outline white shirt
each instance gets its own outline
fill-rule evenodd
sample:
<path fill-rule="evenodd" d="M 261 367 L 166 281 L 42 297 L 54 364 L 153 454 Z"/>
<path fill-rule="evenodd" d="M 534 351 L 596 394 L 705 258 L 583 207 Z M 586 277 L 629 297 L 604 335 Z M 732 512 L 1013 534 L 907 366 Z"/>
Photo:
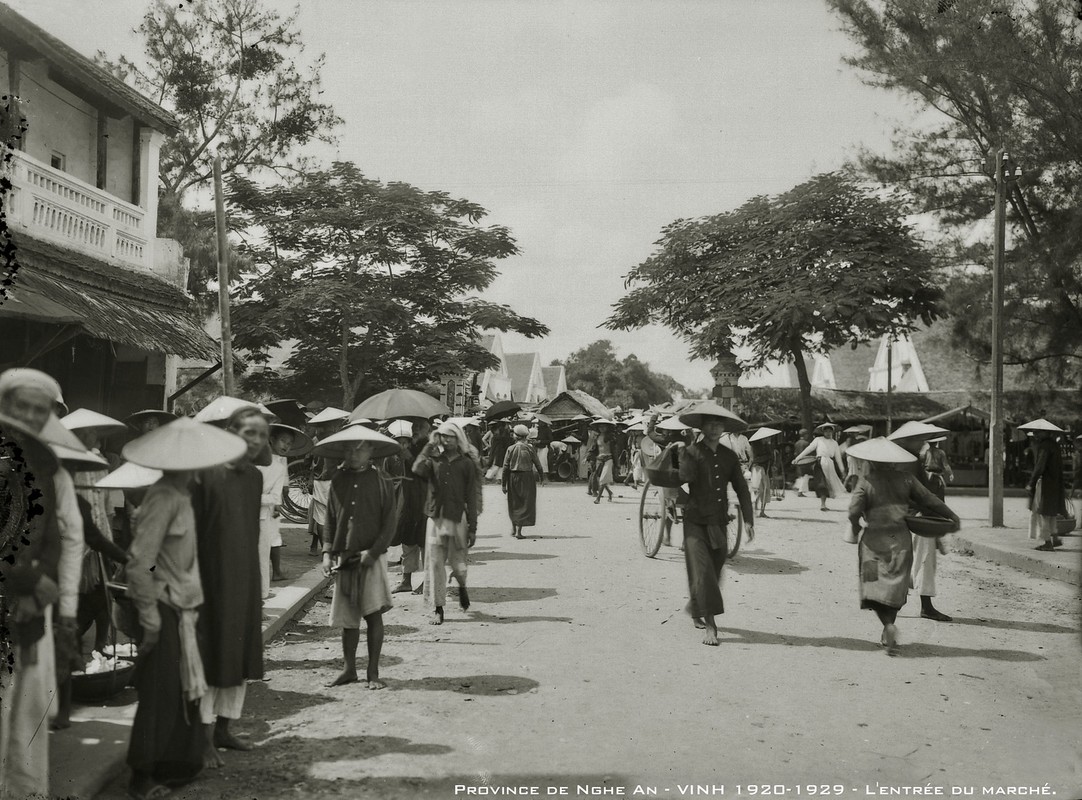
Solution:
<path fill-rule="evenodd" d="M 73 618 L 77 616 L 78 602 L 78 591 L 81 579 L 85 543 L 82 516 L 78 506 L 74 483 L 69 473 L 63 468 L 58 468 L 54 476 L 54 484 L 56 496 L 56 514 L 61 540 L 61 548 L 58 567 L 59 587 L 59 616 Z"/>

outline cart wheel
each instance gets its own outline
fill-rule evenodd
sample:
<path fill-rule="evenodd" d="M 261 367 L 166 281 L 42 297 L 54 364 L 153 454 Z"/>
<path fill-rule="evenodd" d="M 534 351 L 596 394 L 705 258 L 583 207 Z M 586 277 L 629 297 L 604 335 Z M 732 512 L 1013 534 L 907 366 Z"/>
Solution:
<path fill-rule="evenodd" d="M 311 502 L 309 466 L 305 460 L 299 459 L 289 463 L 289 481 L 283 492 L 281 508 L 281 514 L 284 521 L 296 524 L 306 523 L 308 518 L 308 509 Z"/>
<path fill-rule="evenodd" d="M 561 481 L 567 481 L 571 479 L 572 475 L 572 467 L 571 463 L 565 460 L 560 463 L 557 467 L 557 475 Z"/>
<path fill-rule="evenodd" d="M 726 528 L 727 552 L 727 558 L 734 558 L 738 551 L 741 543 L 744 524 L 744 518 L 738 504 L 735 509 L 735 516 L 731 517 Z"/>
<path fill-rule="evenodd" d="M 640 540 L 645 555 L 649 558 L 653 558 L 660 548 L 665 531 L 672 525 L 672 518 L 666 506 L 666 499 L 662 489 L 647 482 L 643 489 L 640 502 L 639 524 Z"/>

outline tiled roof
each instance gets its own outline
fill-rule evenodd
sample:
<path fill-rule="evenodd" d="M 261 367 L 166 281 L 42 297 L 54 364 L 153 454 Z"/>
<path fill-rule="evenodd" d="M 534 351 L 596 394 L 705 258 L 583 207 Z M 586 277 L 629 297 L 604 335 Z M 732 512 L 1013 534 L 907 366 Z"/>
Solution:
<path fill-rule="evenodd" d="M 180 127 L 173 115 L 71 47 L 4 4 L 0 2 L 0 43 L 17 50 L 31 50 L 46 61 L 69 81 L 76 84 L 90 94 L 95 95 L 120 108 L 144 124 L 168 134 L 176 133 Z"/>

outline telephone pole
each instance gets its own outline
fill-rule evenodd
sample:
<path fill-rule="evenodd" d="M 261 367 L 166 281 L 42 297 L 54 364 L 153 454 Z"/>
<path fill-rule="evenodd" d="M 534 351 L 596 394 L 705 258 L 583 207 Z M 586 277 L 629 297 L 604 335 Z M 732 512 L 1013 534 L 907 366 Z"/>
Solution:
<path fill-rule="evenodd" d="M 234 379 L 230 315 L 229 282 L 229 260 L 222 178 L 221 156 L 216 154 L 213 165 L 216 215 L 219 297 L 219 305 L 221 325 L 221 343 L 224 395 L 234 396 Z"/>
<path fill-rule="evenodd" d="M 1004 439 L 1003 395 L 1003 325 L 1005 234 L 1006 228 L 1005 213 L 1009 156 L 1001 146 L 995 155 L 994 257 L 992 279 L 992 315 L 991 338 L 992 378 L 989 459 L 989 521 L 992 527 L 1003 527 Z"/>

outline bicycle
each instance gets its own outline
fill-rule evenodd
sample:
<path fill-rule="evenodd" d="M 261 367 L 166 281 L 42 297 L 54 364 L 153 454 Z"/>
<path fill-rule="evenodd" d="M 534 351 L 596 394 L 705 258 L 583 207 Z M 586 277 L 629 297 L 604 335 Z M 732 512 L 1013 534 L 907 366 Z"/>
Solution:
<path fill-rule="evenodd" d="M 644 486 L 640 499 L 639 516 L 640 543 L 647 558 L 654 558 L 660 549 L 662 542 L 670 537 L 673 526 L 682 521 L 681 495 L 687 496 L 681 491 L 676 495 L 662 487 L 653 484 L 648 480 Z M 726 527 L 726 538 L 727 558 L 735 558 L 742 542 L 745 521 L 734 492 L 730 492 L 728 523 Z"/>

